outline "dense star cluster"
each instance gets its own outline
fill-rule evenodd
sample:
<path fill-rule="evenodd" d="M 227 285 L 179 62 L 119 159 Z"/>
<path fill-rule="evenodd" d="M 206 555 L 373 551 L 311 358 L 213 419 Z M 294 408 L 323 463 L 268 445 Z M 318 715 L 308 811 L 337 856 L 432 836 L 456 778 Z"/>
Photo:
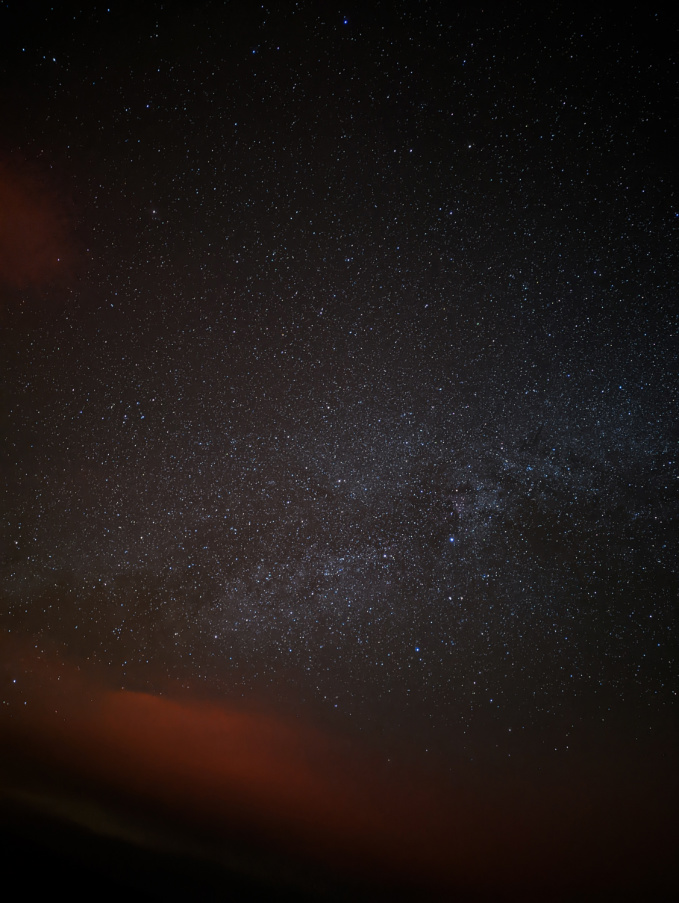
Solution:
<path fill-rule="evenodd" d="M 533 748 L 567 760 L 580 740 L 614 726 L 634 743 L 667 728 L 676 701 L 679 479 L 677 296 L 676 23 L 650 8 L 615 17 L 549 3 L 539 14 L 511 4 L 486 10 L 435 2 L 391 2 L 342 7 L 312 3 L 56 4 L 29 11 L 12 2 L 0 4 L 3 131 L 0 153 L 0 202 L 25 216 L 0 225 L 5 502 L 2 523 L 0 628 L 102 667 L 121 689 L 163 689 L 172 681 L 213 697 L 246 697 L 255 692 L 321 713 L 394 748 L 401 736 L 420 751 L 509 758 Z M 24 705 L 20 672 L 3 688 L 5 708 Z"/>

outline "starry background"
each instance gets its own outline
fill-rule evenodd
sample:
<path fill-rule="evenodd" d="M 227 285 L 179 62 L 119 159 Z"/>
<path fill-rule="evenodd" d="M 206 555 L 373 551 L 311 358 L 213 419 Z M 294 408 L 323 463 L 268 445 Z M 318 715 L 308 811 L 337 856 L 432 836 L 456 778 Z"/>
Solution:
<path fill-rule="evenodd" d="M 496 762 L 537 756 L 567 769 L 581 747 L 615 736 L 631 748 L 657 735 L 676 741 L 678 545 L 677 310 L 677 20 L 645 6 L 626 14 L 506 5 L 458 9 L 447 3 L 250 3 L 31 5 L 1 3 L 0 252 L 5 503 L 2 524 L 0 625 L 7 633 L 59 645 L 72 658 L 98 666 L 118 688 L 164 692 L 171 682 L 217 699 L 263 694 L 274 705 L 298 707 L 394 751 Z M 11 710 L 24 702 L 20 682 L 8 684 L 3 702 Z"/>

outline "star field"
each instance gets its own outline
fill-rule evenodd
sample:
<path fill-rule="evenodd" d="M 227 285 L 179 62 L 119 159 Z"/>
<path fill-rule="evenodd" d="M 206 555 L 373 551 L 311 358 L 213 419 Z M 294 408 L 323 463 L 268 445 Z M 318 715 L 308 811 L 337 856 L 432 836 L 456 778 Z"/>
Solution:
<path fill-rule="evenodd" d="M 119 688 L 165 692 L 171 681 L 212 698 L 247 698 L 256 692 L 379 741 L 387 756 L 404 740 L 416 751 L 496 761 L 537 754 L 566 763 L 580 749 L 617 730 L 632 745 L 676 731 L 678 546 L 677 315 L 676 20 L 649 7 L 625 14 L 574 11 L 567 5 L 459 10 L 437 2 L 354 5 L 210 3 L 60 6 L 29 16 L 15 3 L 0 4 L 4 118 L 0 196 L 14 183 L 45 193 L 50 206 L 31 208 L 46 262 L 38 269 L 22 262 L 25 252 L 0 250 L 6 487 L 0 572 L 0 628 L 101 668 Z M 9 709 L 23 705 L 20 678 L 2 697 Z"/>

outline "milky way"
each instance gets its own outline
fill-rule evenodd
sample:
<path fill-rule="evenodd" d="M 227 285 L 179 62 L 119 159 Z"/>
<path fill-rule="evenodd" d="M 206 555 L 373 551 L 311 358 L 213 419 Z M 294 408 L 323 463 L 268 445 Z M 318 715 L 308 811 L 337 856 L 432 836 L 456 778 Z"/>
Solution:
<path fill-rule="evenodd" d="M 478 761 L 579 771 L 585 755 L 606 760 L 608 745 L 676 744 L 678 542 L 677 321 L 677 176 L 671 106 L 675 23 L 646 10 L 624 21 L 562 8 L 535 18 L 524 11 L 456 12 L 439 3 L 394 3 L 333 10 L 309 4 L 209 4 L 95 8 L 89 14 L 43 11 L 30 22 L 11 4 L 2 12 L 6 119 L 0 161 L 11 201 L 0 229 L 1 253 L 6 501 L 2 525 L 0 628 L 37 651 L 91 666 L 113 690 L 166 694 L 180 689 L 213 700 L 260 700 L 365 739 L 383 759 L 436 757 L 438 775 Z M 13 662 L 2 700 L 10 713 L 23 705 L 21 666 Z"/>

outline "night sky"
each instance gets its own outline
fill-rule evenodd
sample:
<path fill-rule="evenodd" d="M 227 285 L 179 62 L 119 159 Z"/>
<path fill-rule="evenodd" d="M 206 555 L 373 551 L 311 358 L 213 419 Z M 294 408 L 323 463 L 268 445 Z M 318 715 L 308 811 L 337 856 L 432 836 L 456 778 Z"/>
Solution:
<path fill-rule="evenodd" d="M 399 886 L 417 899 L 577 899 L 659 899 L 674 886 L 678 832 L 679 356 L 679 90 L 677 18 L 645 4 L 630 12 L 577 11 L 569 4 L 333 3 L 28 3 L 0 2 L 0 346 L 3 502 L 0 529 L 0 803 L 14 818 L 18 807 L 139 848 L 202 856 L 215 868 L 272 882 L 325 896 Z"/>

